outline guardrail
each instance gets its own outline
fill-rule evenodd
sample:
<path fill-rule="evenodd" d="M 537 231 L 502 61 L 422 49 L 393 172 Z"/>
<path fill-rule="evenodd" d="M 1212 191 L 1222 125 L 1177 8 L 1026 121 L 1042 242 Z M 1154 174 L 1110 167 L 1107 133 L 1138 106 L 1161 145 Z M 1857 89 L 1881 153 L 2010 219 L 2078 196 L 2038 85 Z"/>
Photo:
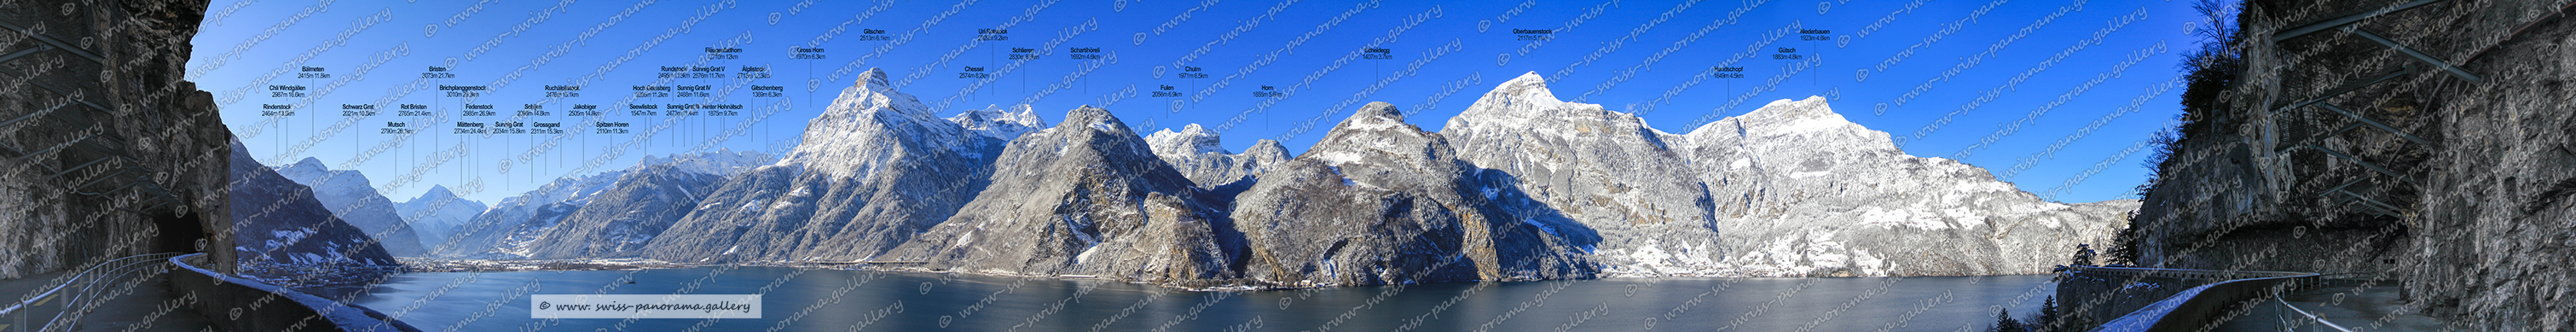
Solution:
<path fill-rule="evenodd" d="M 202 259 L 202 253 L 168 258 L 182 272 L 172 274 L 172 284 L 176 290 L 201 299 L 192 304 L 196 311 L 225 330 L 240 331 L 301 331 L 324 330 L 349 331 L 392 331 L 417 332 L 421 330 L 376 311 L 331 300 L 254 280 L 230 276 L 203 269 L 190 264 L 185 260 Z M 280 298 L 287 300 L 285 304 L 275 303 Z"/>
<path fill-rule="evenodd" d="M 70 331 L 84 315 L 94 311 L 108 300 L 128 292 L 139 284 L 139 280 L 167 272 L 166 258 L 182 255 L 178 253 L 156 253 L 122 257 L 98 263 L 70 276 L 62 278 L 63 282 L 0 309 L 0 316 L 7 316 L 17 331 L 26 331 L 32 326 L 37 331 Z M 63 310 L 58 310 L 40 326 L 30 325 L 28 319 L 37 314 L 29 310 L 58 296 L 63 296 Z"/>
<path fill-rule="evenodd" d="M 2267 295 L 2277 301 L 2285 290 L 2314 281 L 2321 274 L 2300 272 L 2193 270 L 2181 269 L 2087 267 L 2073 267 L 2069 274 L 2092 274 L 2097 277 L 2124 278 L 2124 285 L 2164 282 L 2185 283 L 2199 281 L 2215 281 L 2179 291 L 2129 312 L 2090 330 L 2098 332 L 2162 331 L 2202 331 L 2223 321 L 2225 317 L 2244 305 L 2255 304 Z M 2160 287 L 2173 285 L 2155 284 Z"/>
<path fill-rule="evenodd" d="M 2355 332 L 2304 310 L 2300 309 L 2286 301 L 2284 295 L 2277 290 L 2274 295 L 2274 299 L 2277 304 L 2298 314 L 2309 320 L 2315 321 L 2320 328 L 2319 331 L 2322 332 L 2322 328 L 2331 328 L 2337 331 L 2344 332 Z"/>

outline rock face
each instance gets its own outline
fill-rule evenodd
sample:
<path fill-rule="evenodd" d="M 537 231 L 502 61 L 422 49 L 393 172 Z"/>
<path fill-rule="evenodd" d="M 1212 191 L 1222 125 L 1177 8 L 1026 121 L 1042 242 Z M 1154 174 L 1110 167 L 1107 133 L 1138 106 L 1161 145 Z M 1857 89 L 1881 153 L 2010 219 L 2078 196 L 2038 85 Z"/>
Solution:
<path fill-rule="evenodd" d="M 238 245 L 230 249 L 242 258 L 240 269 L 244 275 L 271 278 L 290 277 L 306 268 L 332 269 L 345 267 L 397 265 L 392 256 L 363 230 L 344 222 L 312 195 L 312 189 L 282 176 L 253 159 L 234 140 L 230 160 L 230 168 L 234 179 L 229 200 L 233 220 L 237 221 L 232 230 Z"/>
<path fill-rule="evenodd" d="M 1908 156 L 1894 146 L 1886 133 L 1861 127 L 1832 112 L 1820 96 L 1801 100 L 1778 100 L 1752 112 L 1708 124 L 1687 135 L 1689 147 L 1682 153 L 1712 193 L 1724 259 L 1707 266 L 1734 275 L 1771 276 L 1891 276 L 2021 274 L 2043 273 L 2066 260 L 2077 244 L 2108 244 L 2125 214 L 2136 209 L 2137 200 L 2119 200 L 2080 204 L 2051 203 L 1992 177 L 1984 169 L 1946 159 Z M 1630 255 L 1653 255 L 1652 250 L 1626 252 Z"/>
<path fill-rule="evenodd" d="M 1586 245 L 1559 234 L 1589 232 L 1515 215 L 1502 200 L 1516 197 L 1493 190 L 1491 175 L 1460 160 L 1442 135 L 1426 132 L 1410 124 L 1389 103 L 1369 103 L 1355 115 L 1336 125 L 1316 147 L 1259 177 L 1250 189 L 1237 197 L 1233 218 L 1250 243 L 1251 255 L 1244 273 L 1253 283 L 1288 286 L 1326 286 L 1479 280 L 1500 281 L 1591 277 L 1596 271 L 1581 255 Z"/>
<path fill-rule="evenodd" d="M 375 190 L 364 174 L 354 170 L 331 170 L 317 159 L 308 157 L 296 163 L 274 168 L 276 173 L 298 183 L 313 188 L 311 194 L 342 220 L 364 231 L 383 245 L 386 251 L 397 256 L 419 256 L 425 253 L 419 237 L 397 210 L 394 204 Z"/>
<path fill-rule="evenodd" d="M 1240 154 L 1229 153 L 1222 146 L 1218 135 L 1203 128 L 1197 124 L 1189 124 L 1181 131 L 1159 130 L 1146 138 L 1152 148 L 1155 155 L 1179 171 L 1202 188 L 1213 189 L 1230 185 L 1248 186 L 1250 182 L 1244 182 L 1259 174 L 1269 171 L 1290 158 L 1283 145 L 1276 141 L 1264 139 L 1256 142 L 1253 147 Z"/>
<path fill-rule="evenodd" d="M 442 185 L 435 185 L 418 197 L 402 202 L 395 203 L 395 210 L 410 224 L 425 248 L 434 248 L 437 244 L 444 243 L 459 228 L 490 207 L 484 203 L 459 197 Z"/>
<path fill-rule="evenodd" d="M 1069 112 L 1063 124 L 1013 140 L 995 163 L 992 184 L 951 218 L 875 260 L 923 261 L 921 268 L 1000 274 L 1037 275 L 1081 274 L 1121 280 L 1166 283 L 1231 278 L 1243 253 L 1242 234 L 1234 232 L 1223 211 L 1224 202 L 1197 189 L 1191 181 L 1156 157 L 1143 140 L 1103 109 L 1084 107 Z"/>
<path fill-rule="evenodd" d="M 870 69 L 860 83 L 844 90 L 821 116 L 809 122 L 801 144 L 775 165 L 764 166 L 725 180 L 692 212 L 646 246 L 646 257 L 677 262 L 804 261 L 853 261 L 875 256 L 948 219 L 987 185 L 993 158 L 1008 141 L 996 137 L 1004 126 L 975 131 L 936 116 L 914 97 L 892 90 L 882 70 Z"/>
<path fill-rule="evenodd" d="M 644 156 L 634 168 L 561 179 L 528 193 L 503 200 L 502 204 L 479 215 L 461 227 L 454 243 L 442 245 L 441 256 L 455 257 L 520 259 L 525 258 L 551 259 L 629 256 L 689 211 L 722 179 L 771 162 L 773 158 L 757 152 L 723 150 L 664 158 Z"/>
<path fill-rule="evenodd" d="M 185 80 L 192 39 L 207 8 L 207 0 L 180 0 L 98 6 L 81 5 L 78 11 L 33 4 L 0 6 L 0 13 L 18 27 L 47 27 L 35 32 L 79 47 L 50 47 L 23 32 L 6 32 L 10 59 L 0 63 L 0 91 L 8 91 L 0 106 L 0 148 L 0 204 L 0 252 L 0 279 L 81 268 L 116 257 L 159 252 L 208 252 L 203 267 L 228 273 L 234 263 L 226 200 L 231 132 L 222 122 L 214 96 Z"/>
<path fill-rule="evenodd" d="M 2566 1 L 2500 1 L 2394 12 L 2351 25 L 2390 37 L 2435 59 L 2449 59 L 2478 81 L 2409 61 L 2413 69 L 2376 84 L 2362 84 L 2404 66 L 2359 57 L 2406 58 L 2373 41 L 2314 34 L 2277 41 L 2265 39 L 2303 24 L 2381 8 L 2369 3 L 2248 0 L 2236 25 L 2248 39 L 2229 48 L 2242 50 L 2235 66 L 2211 66 L 2192 73 L 2195 79 L 2182 95 L 2186 115 L 2157 163 L 2156 176 L 2143 188 L 2145 200 L 2124 240 L 2140 265 L 2177 268 L 2292 271 L 2363 275 L 2403 286 L 2404 308 L 2446 320 L 2455 329 L 2490 331 L 2576 331 L 2576 307 L 2565 304 L 2576 291 L 2576 270 L 2565 262 L 2576 253 L 2576 133 L 2576 86 L 2567 83 L 2576 73 L 2569 36 L 2576 36 L 2576 20 L 2531 14 L 2563 11 Z M 2315 105 L 2288 103 L 2322 97 Z"/>

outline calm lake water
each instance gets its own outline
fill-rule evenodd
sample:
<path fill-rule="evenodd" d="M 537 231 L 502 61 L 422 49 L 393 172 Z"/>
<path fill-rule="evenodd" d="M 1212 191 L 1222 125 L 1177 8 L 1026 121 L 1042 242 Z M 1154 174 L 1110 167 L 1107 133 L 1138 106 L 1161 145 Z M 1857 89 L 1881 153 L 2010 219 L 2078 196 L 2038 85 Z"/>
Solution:
<path fill-rule="evenodd" d="M 1703 278 L 1613 279 L 1502 283 L 1454 283 L 1250 292 L 1197 292 L 1100 280 L 1008 277 L 760 267 L 706 268 L 628 271 L 550 271 L 404 274 L 362 292 L 355 301 L 427 331 L 592 331 L 596 330 L 701 331 L 1760 331 L 1981 331 L 1994 321 L 1994 308 L 2007 307 L 2024 317 L 2054 290 L 2046 276 L 1871 278 Z M 530 319 L 529 294 L 763 294 L 761 319 Z"/>

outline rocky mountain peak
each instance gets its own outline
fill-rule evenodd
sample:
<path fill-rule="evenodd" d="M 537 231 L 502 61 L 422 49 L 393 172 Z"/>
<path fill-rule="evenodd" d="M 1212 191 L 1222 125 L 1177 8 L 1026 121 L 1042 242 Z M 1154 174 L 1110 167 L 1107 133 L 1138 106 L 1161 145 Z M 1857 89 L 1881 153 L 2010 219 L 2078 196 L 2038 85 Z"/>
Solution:
<path fill-rule="evenodd" d="M 1111 114 L 1107 110 L 1085 105 L 1068 112 L 1065 121 L 1052 129 L 1061 129 L 1070 128 L 1074 129 L 1089 128 L 1088 130 L 1109 134 L 1133 134 L 1128 131 L 1129 127 Z"/>
<path fill-rule="evenodd" d="M 1493 90 L 1486 94 L 1485 100 L 1502 99 L 1521 99 L 1535 101 L 1559 101 L 1546 86 L 1546 80 L 1543 76 L 1531 71 L 1500 84 Z M 1497 97 L 1514 97 L 1512 98 L 1495 98 Z"/>
<path fill-rule="evenodd" d="M 1352 117 L 1351 120 L 1384 120 L 1399 123 L 1405 120 L 1403 114 L 1391 104 L 1383 102 L 1372 102 L 1367 104 Z M 1373 121 L 1369 123 L 1378 123 Z M 1347 121 L 1344 123 L 1351 123 Z"/>
<path fill-rule="evenodd" d="M 1330 130 L 1325 138 L 1299 158 L 1314 158 L 1330 164 L 1342 164 L 1374 159 L 1383 161 L 1411 163 L 1421 159 L 1448 160 L 1454 159 L 1446 139 L 1406 122 L 1403 114 L 1392 105 L 1384 102 L 1371 102 Z"/>
<path fill-rule="evenodd" d="M 427 190 L 421 195 L 413 200 L 415 201 L 425 199 L 435 200 L 456 197 L 450 190 L 442 185 L 434 184 L 433 187 Z"/>
<path fill-rule="evenodd" d="M 828 107 L 823 114 L 810 122 L 802 137 L 803 143 L 789 153 L 780 164 L 801 166 L 834 174 L 862 174 L 887 164 L 902 156 L 924 154 L 934 150 L 964 151 L 968 155 L 980 155 L 981 144 L 959 124 L 937 117 L 914 96 L 896 91 L 884 83 L 882 70 L 871 69 L 869 78 L 844 90 Z"/>
<path fill-rule="evenodd" d="M 834 113 L 869 112 L 891 110 L 911 115 L 928 116 L 929 109 L 915 97 L 898 91 L 887 82 L 886 75 L 881 69 L 872 68 L 864 74 L 865 79 L 842 91 L 828 107 L 824 118 L 831 118 Z"/>
<path fill-rule="evenodd" d="M 1643 122 L 1632 115 L 1608 111 L 1596 104 L 1566 102 L 1555 98 L 1542 77 L 1533 72 L 1503 83 L 1481 97 L 1458 116 L 1449 119 L 1443 131 L 1475 135 L 1481 132 L 1511 132 L 1510 136 L 1526 136 L 1533 133 L 1559 137 L 1600 133 L 1613 127 L 1634 127 L 1629 129 L 1651 137 L 1654 132 L 1649 130 L 1635 130 L 1645 128 Z"/>
<path fill-rule="evenodd" d="M 1256 142 L 1253 147 L 1240 154 L 1229 153 L 1223 148 L 1218 134 L 1197 124 L 1189 124 L 1179 131 L 1160 130 L 1145 139 L 1156 156 L 1180 171 L 1203 188 L 1214 188 L 1230 184 L 1245 183 L 1254 176 L 1268 171 L 1290 158 L 1284 146 L 1277 141 L 1264 139 Z"/>
<path fill-rule="evenodd" d="M 1199 125 L 1194 123 L 1186 125 L 1180 132 L 1175 132 L 1168 129 L 1159 130 L 1145 138 L 1158 154 L 1179 154 L 1190 155 L 1206 153 L 1229 154 L 1221 145 L 1221 141 L 1218 135 L 1205 129 Z"/>
<path fill-rule="evenodd" d="M 325 164 L 314 157 L 307 157 L 297 162 L 281 168 L 282 170 L 286 169 L 290 169 L 298 171 L 315 172 L 329 170 Z"/>
<path fill-rule="evenodd" d="M 887 73 L 880 68 L 871 68 L 862 74 L 863 79 L 862 84 L 873 87 L 886 87 L 890 89 L 890 81 Z"/>
<path fill-rule="evenodd" d="M 1287 151 L 1283 144 L 1275 140 L 1265 139 L 1257 140 L 1254 145 L 1243 152 L 1242 155 L 1251 156 L 1255 156 L 1267 160 L 1283 160 L 1291 158 L 1286 152 Z"/>
<path fill-rule="evenodd" d="M 1875 150 L 1892 151 L 1896 150 L 1888 134 L 1851 122 L 1832 110 L 1826 99 L 1817 95 L 1800 100 L 1780 99 L 1746 114 L 1719 120 L 1693 130 L 1688 136 L 1704 145 L 1719 142 L 1761 139 L 1777 144 L 1813 147 L 1829 147 L 1839 150 Z"/>

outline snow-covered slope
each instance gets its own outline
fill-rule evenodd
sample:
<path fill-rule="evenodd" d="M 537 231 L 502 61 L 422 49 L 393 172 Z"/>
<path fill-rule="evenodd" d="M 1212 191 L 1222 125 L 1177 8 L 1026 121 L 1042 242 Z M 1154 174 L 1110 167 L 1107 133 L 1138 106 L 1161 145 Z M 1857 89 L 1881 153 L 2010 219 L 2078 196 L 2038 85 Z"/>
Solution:
<path fill-rule="evenodd" d="M 397 256 L 416 256 L 426 254 L 420 238 L 396 210 L 392 202 L 374 189 L 364 174 L 354 170 L 330 170 L 318 159 L 307 157 L 296 163 L 274 168 L 276 173 L 298 183 L 313 188 L 313 196 L 342 220 L 365 231 L 380 241 L 387 251 Z"/>

